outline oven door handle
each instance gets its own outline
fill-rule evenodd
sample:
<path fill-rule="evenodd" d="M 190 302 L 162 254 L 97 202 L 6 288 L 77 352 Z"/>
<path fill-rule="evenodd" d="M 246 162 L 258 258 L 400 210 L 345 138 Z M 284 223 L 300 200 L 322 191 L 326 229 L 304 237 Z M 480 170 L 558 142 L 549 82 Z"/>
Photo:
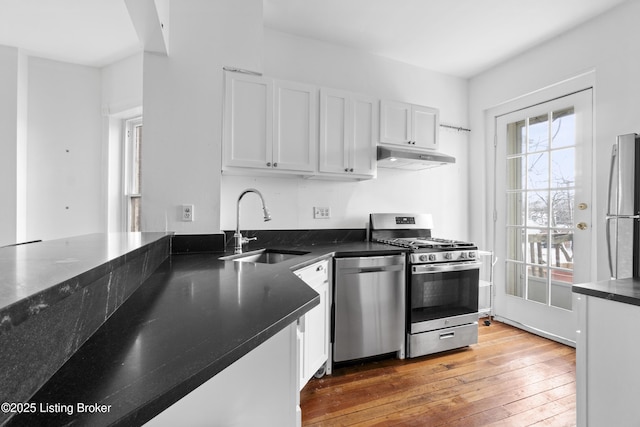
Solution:
<path fill-rule="evenodd" d="M 479 269 L 482 262 L 478 261 L 474 261 L 470 262 L 437 264 L 424 264 L 412 265 L 412 274 L 430 274 L 442 272 L 463 271 L 468 270 Z"/>

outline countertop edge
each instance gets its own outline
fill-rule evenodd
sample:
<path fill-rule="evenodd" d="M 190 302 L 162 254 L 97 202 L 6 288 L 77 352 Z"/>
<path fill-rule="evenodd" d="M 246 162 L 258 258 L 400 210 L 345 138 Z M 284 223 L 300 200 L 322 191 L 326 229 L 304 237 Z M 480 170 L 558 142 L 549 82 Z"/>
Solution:
<path fill-rule="evenodd" d="M 111 258 L 77 274 L 71 272 L 68 277 L 59 282 L 55 283 L 21 298 L 0 308 L 0 334 L 6 333 L 20 325 L 31 317 L 51 308 L 65 299 L 89 285 L 99 278 L 109 273 L 147 250 L 149 246 L 164 239 L 171 239 L 172 233 L 144 233 L 148 236 L 158 235 L 130 250 L 121 251 L 118 255 Z M 73 237 L 66 239 L 58 239 L 54 241 L 46 241 L 33 243 L 44 245 L 60 241 L 67 241 L 77 239 Z M 93 235 L 85 235 L 77 238 L 85 238 Z M 26 246 L 19 249 L 26 250 L 31 249 Z M 8 246 L 7 250 L 12 249 Z"/>
<path fill-rule="evenodd" d="M 319 294 L 309 302 L 256 335 L 251 339 L 244 342 L 221 357 L 213 361 L 206 367 L 185 380 L 171 389 L 160 394 L 152 400 L 123 416 L 112 425 L 117 426 L 128 426 L 135 422 L 136 425 L 146 423 L 197 388 L 223 371 L 282 330 L 321 302 Z"/>
<path fill-rule="evenodd" d="M 627 278 L 623 279 L 615 279 L 578 284 L 572 285 L 572 292 L 580 294 L 613 301 L 633 305 L 640 306 L 640 278 Z"/>

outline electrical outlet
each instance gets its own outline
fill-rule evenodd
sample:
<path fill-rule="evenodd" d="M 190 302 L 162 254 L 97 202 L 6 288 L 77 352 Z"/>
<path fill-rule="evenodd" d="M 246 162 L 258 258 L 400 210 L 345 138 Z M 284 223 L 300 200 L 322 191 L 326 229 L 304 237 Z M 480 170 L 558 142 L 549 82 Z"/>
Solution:
<path fill-rule="evenodd" d="M 182 212 L 182 221 L 187 221 L 189 222 L 194 221 L 194 205 L 192 204 L 188 204 L 186 205 L 182 205 L 181 214 Z"/>
<path fill-rule="evenodd" d="M 314 207 L 313 210 L 314 215 L 314 219 L 329 219 L 331 216 L 331 212 L 329 207 Z"/>

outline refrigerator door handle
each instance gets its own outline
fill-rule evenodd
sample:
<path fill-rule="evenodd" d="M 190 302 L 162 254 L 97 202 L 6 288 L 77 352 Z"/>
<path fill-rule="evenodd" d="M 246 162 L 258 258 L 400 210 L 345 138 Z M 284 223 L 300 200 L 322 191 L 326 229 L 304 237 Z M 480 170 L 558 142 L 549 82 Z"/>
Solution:
<path fill-rule="evenodd" d="M 607 201 L 607 212 L 606 216 L 608 220 L 612 217 L 611 208 L 612 194 L 614 174 L 617 158 L 617 144 L 614 144 L 612 149 L 609 178 L 608 192 Z M 616 208 L 616 214 L 619 212 Z"/>
<path fill-rule="evenodd" d="M 607 210 L 605 226 L 606 241 L 608 258 L 609 267 L 611 278 L 615 278 L 613 263 L 613 249 L 611 245 L 611 240 L 610 221 L 616 217 L 611 214 L 612 193 L 615 167 L 617 158 L 617 144 L 613 144 L 612 148 L 609 179 L 607 202 Z M 618 213 L 617 206 L 616 207 L 616 213 Z"/>
<path fill-rule="evenodd" d="M 617 276 L 614 273 L 612 252 L 613 248 L 611 246 L 611 242 L 610 221 L 616 217 L 614 217 L 607 215 L 606 220 L 605 226 L 606 242 L 607 247 L 608 261 L 610 273 L 610 277 L 613 279 Z"/>

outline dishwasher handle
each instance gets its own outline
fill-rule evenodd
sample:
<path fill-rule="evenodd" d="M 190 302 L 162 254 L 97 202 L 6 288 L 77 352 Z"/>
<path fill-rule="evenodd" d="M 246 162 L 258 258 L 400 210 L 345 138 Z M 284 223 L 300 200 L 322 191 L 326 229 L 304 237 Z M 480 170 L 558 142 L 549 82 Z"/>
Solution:
<path fill-rule="evenodd" d="M 370 257 L 345 257 L 335 258 L 335 268 L 344 271 L 359 271 L 362 269 L 368 270 L 365 272 L 390 271 L 388 270 L 377 270 L 381 268 L 400 268 L 404 268 L 405 264 L 405 254 L 399 255 L 374 256 Z"/>
<path fill-rule="evenodd" d="M 365 273 L 384 272 L 398 270 L 397 266 L 383 266 L 379 267 L 366 267 L 355 269 L 357 273 Z"/>

